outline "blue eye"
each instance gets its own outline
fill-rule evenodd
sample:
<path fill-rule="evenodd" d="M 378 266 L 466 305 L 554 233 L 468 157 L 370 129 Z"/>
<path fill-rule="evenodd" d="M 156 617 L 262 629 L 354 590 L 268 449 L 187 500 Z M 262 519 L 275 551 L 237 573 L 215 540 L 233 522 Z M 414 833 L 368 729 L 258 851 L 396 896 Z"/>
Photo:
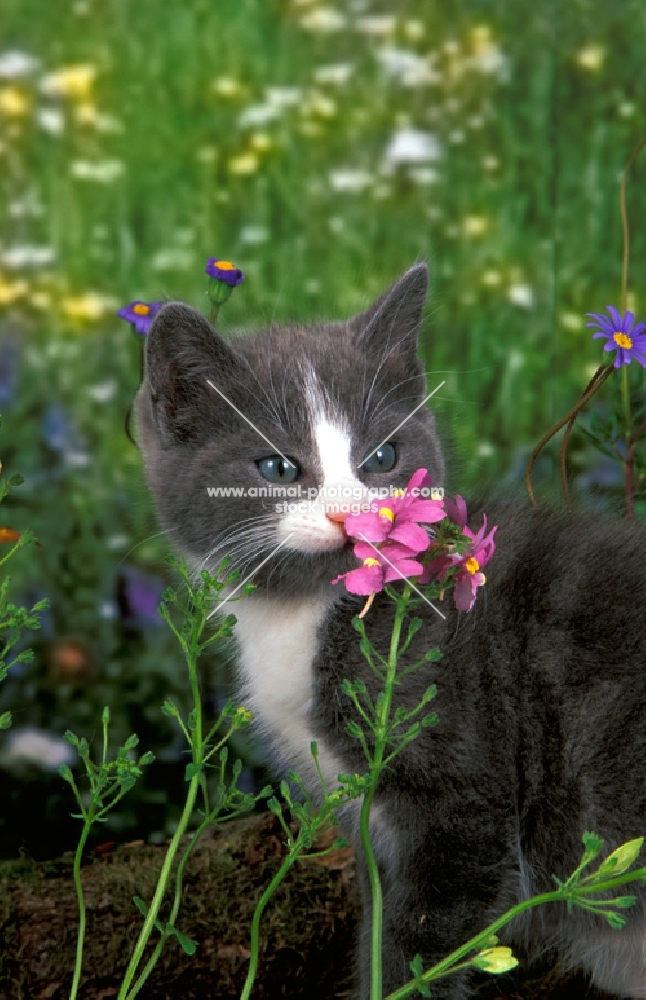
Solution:
<path fill-rule="evenodd" d="M 367 473 L 385 473 L 391 471 L 394 467 L 397 460 L 397 456 L 395 446 L 389 443 L 379 446 L 381 447 L 360 466 Z"/>
<path fill-rule="evenodd" d="M 269 482 L 282 484 L 291 483 L 297 479 L 299 472 L 298 466 L 292 463 L 287 461 L 278 455 L 274 455 L 261 459 L 256 463 L 260 474 Z"/>

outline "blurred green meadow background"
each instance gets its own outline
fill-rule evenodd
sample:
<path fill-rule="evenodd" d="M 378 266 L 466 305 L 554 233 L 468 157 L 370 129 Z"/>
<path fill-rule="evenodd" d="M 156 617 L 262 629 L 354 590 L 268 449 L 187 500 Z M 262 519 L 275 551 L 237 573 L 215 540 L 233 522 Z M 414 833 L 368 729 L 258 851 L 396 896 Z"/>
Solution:
<path fill-rule="evenodd" d="M 429 260 L 433 283 L 422 347 L 429 379 L 447 380 L 433 402 L 449 438 L 447 488 L 466 492 L 482 485 L 517 490 L 528 454 L 542 432 L 571 406 L 602 358 L 585 325 L 585 313 L 619 301 L 621 273 L 620 177 L 631 152 L 646 132 L 646 6 L 642 0 L 103 0 L 2 0 L 0 19 L 0 456 L 6 473 L 22 472 L 26 480 L 3 507 L 3 523 L 20 531 L 31 526 L 43 546 L 23 550 L 11 565 L 15 601 L 50 600 L 32 663 L 14 669 L 0 691 L 0 711 L 11 707 L 15 725 L 0 741 L 0 854 L 53 854 L 73 844 L 72 801 L 55 768 L 70 756 L 61 734 L 68 728 L 89 738 L 99 730 L 102 705 L 112 707 L 115 744 L 134 730 L 159 759 L 102 833 L 104 839 L 168 834 L 183 792 L 183 750 L 158 708 L 169 693 L 181 704 L 184 685 L 182 662 L 155 610 L 166 578 L 165 548 L 146 494 L 139 455 L 124 433 L 124 417 L 138 383 L 139 341 L 115 310 L 134 299 L 180 298 L 207 312 L 205 264 L 209 255 L 233 260 L 248 277 L 219 315 L 221 331 L 259 327 L 273 320 L 339 318 L 360 310 L 416 259 Z M 632 238 L 629 307 L 643 314 L 646 270 L 645 165 L 638 162 L 627 189 Z M 572 478 L 585 493 L 613 490 L 620 473 L 573 437 Z M 244 745 L 248 786 L 261 764 L 261 754 Z M 536 471 L 547 486 L 555 464 L 549 455 Z M 229 692 L 223 679 L 210 695 L 214 708 Z"/>

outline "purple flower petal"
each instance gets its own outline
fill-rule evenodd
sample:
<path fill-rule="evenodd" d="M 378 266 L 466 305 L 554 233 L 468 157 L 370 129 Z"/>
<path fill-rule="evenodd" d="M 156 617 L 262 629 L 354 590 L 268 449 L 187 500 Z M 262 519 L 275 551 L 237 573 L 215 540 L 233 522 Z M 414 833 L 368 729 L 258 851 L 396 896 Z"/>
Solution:
<path fill-rule="evenodd" d="M 117 311 L 117 316 L 127 321 L 133 326 L 135 333 L 142 336 L 146 336 L 155 317 L 164 303 L 160 301 L 149 303 L 139 301 L 135 301 Z"/>
<path fill-rule="evenodd" d="M 231 287 L 235 287 L 245 280 L 245 276 L 242 271 L 229 261 L 216 258 L 209 258 L 204 272 L 209 276 Z"/>

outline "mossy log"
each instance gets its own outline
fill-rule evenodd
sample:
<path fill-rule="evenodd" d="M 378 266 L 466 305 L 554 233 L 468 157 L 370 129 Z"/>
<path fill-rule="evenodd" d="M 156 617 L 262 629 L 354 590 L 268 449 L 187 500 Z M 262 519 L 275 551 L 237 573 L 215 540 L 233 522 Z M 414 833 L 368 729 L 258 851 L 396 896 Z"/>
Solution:
<path fill-rule="evenodd" d="M 238 1000 L 247 973 L 250 922 L 255 904 L 284 857 L 283 834 L 273 814 L 235 821 L 203 835 L 187 867 L 178 928 L 199 943 L 194 956 L 187 956 L 173 937 L 167 943 L 156 968 L 138 996 L 143 1000 Z M 305 858 L 294 866 L 273 897 L 263 916 L 261 954 L 253 998 L 304 998 L 328 1000 L 351 997 L 354 938 L 359 911 L 355 860 L 351 848 L 340 848 L 321 858 Z M 56 861 L 37 863 L 25 858 L 0 865 L 0 999 L 5 1000 L 67 1000 L 70 991 L 78 925 L 77 901 L 72 878 L 72 855 Z M 84 862 L 82 877 L 87 909 L 87 929 L 79 1000 L 111 1000 L 115 997 L 143 920 L 132 901 L 135 895 L 150 901 L 161 865 L 164 847 L 135 842 L 115 849 L 110 844 L 92 853 Z M 562 980 L 554 971 L 544 969 L 532 975 L 484 978 L 478 995 L 489 1000 L 581 1000 L 596 996 L 581 979 Z M 330 845 L 337 834 L 329 831 Z"/>

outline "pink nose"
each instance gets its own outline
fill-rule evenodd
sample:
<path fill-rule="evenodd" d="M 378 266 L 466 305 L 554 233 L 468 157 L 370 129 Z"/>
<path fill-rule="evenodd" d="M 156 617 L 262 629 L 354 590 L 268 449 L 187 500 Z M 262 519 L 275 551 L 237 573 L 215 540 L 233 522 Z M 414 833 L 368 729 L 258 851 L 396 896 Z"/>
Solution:
<path fill-rule="evenodd" d="M 336 523 L 344 524 L 346 517 L 346 513 L 338 512 L 326 512 L 326 517 L 330 520 Z"/>

